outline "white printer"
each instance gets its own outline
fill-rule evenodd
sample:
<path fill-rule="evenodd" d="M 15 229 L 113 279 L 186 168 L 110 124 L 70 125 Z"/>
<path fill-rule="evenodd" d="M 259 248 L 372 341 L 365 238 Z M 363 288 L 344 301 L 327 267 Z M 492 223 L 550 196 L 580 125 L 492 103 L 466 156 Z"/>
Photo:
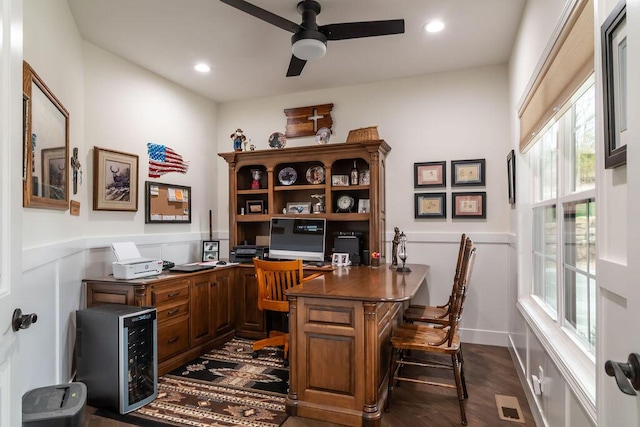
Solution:
<path fill-rule="evenodd" d="M 127 280 L 145 277 L 154 275 L 158 275 L 162 272 L 163 260 L 158 260 L 142 258 L 137 248 L 133 242 L 119 242 L 117 243 L 112 243 L 112 249 L 116 259 L 112 264 L 113 268 L 113 274 L 114 278 Z"/>

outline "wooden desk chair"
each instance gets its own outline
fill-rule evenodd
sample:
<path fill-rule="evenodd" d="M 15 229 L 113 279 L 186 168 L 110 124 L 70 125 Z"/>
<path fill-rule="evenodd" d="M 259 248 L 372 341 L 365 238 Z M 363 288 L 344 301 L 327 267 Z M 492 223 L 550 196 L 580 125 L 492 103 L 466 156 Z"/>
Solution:
<path fill-rule="evenodd" d="M 389 375 L 387 400 L 385 410 L 389 411 L 394 383 L 404 381 L 448 388 L 456 389 L 459 403 L 462 425 L 467 425 L 464 401 L 468 396 L 464 374 L 461 346 L 458 327 L 461 316 L 466 293 L 466 278 L 470 276 L 469 272 L 473 267 L 476 250 L 468 240 L 463 255 L 463 259 L 461 267 L 461 278 L 451 305 L 449 316 L 449 323 L 445 326 L 439 326 L 435 327 L 422 324 L 403 324 L 394 329 L 391 340 L 392 352 Z M 406 366 L 446 369 L 453 371 L 455 385 L 449 383 L 432 381 L 422 375 L 409 376 L 406 369 L 402 369 Z M 437 360 L 437 356 L 449 355 L 451 362 Z M 436 361 L 422 357 L 424 354 L 436 356 Z"/>
<path fill-rule="evenodd" d="M 469 239 L 463 232 L 461 238 L 456 266 L 453 281 L 451 294 L 446 304 L 433 306 L 415 305 L 410 305 L 403 313 L 404 321 L 409 323 L 418 322 L 425 322 L 434 324 L 445 325 L 449 322 L 449 316 L 453 300 L 457 292 L 457 288 L 460 278 L 463 256 L 466 244 Z"/>
<path fill-rule="evenodd" d="M 284 293 L 288 289 L 292 287 L 297 286 L 303 282 L 319 276 L 320 274 L 313 274 L 304 278 L 302 260 L 282 261 L 267 261 L 254 258 L 253 261 L 255 267 L 258 287 L 258 308 L 262 311 L 266 310 L 284 313 L 289 313 L 289 303 Z M 272 330 L 267 338 L 254 342 L 252 354 L 254 358 L 258 356 L 258 351 L 269 346 L 284 346 L 284 353 L 285 365 L 289 364 L 287 360 L 289 344 L 289 337 L 288 333 L 280 331 Z"/>

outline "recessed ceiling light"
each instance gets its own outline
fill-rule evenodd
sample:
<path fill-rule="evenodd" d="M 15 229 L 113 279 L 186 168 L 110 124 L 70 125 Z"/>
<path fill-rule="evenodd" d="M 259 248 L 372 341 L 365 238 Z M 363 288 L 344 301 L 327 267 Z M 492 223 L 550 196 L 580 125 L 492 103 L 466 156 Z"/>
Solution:
<path fill-rule="evenodd" d="M 440 21 L 433 21 L 428 23 L 424 26 L 424 30 L 427 32 L 432 33 L 438 32 L 444 29 L 444 23 Z"/>
<path fill-rule="evenodd" d="M 209 72 L 211 68 L 206 64 L 202 63 L 198 63 L 200 64 L 196 64 L 194 68 L 195 68 L 196 71 L 204 73 Z"/>

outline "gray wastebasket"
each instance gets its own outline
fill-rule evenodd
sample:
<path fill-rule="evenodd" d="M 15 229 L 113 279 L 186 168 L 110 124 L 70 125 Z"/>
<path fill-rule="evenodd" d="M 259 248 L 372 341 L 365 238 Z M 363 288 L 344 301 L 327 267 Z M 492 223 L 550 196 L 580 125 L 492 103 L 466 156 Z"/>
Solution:
<path fill-rule="evenodd" d="M 22 399 L 22 413 L 23 427 L 81 427 L 85 426 L 85 412 L 87 392 L 86 386 L 80 382 L 69 383 L 37 388 L 25 393 Z"/>

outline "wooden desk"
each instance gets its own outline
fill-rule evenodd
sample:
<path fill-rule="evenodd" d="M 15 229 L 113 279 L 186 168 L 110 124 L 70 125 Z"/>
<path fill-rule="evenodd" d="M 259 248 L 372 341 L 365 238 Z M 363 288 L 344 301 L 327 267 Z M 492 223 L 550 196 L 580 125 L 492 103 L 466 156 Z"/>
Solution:
<path fill-rule="evenodd" d="M 290 385 L 286 403 L 288 414 L 353 426 L 379 426 L 387 393 L 387 380 L 391 351 L 389 343 L 393 327 L 401 322 L 403 303 L 411 299 L 426 280 L 429 269 L 426 265 L 411 264 L 411 273 L 398 273 L 384 265 L 378 268 L 364 267 L 341 267 L 332 272 L 303 284 L 286 292 L 290 303 L 289 331 L 290 335 Z"/>
<path fill-rule="evenodd" d="M 172 273 L 164 272 L 160 275 L 131 280 L 120 280 L 110 276 L 82 280 L 86 287 L 86 306 L 90 307 L 103 304 L 121 304 L 139 306 L 154 306 L 157 310 L 157 322 L 158 374 L 162 375 L 194 359 L 212 348 L 220 345 L 229 340 L 237 333 L 240 299 L 245 297 L 244 288 L 234 285 L 236 268 L 232 267 L 218 267 L 214 270 L 208 270 L 192 273 Z"/>
<path fill-rule="evenodd" d="M 190 273 L 164 272 L 160 275 L 130 280 L 122 280 L 109 276 L 82 280 L 86 288 L 86 307 L 104 304 L 121 304 L 139 306 L 156 306 L 158 313 L 158 370 L 160 376 L 192 360 L 214 347 L 222 344 L 235 336 L 252 339 L 261 339 L 267 336 L 265 313 L 258 308 L 258 291 L 253 264 L 241 264 Z M 305 271 L 331 273 L 331 266 L 323 267 L 305 267 Z"/>

